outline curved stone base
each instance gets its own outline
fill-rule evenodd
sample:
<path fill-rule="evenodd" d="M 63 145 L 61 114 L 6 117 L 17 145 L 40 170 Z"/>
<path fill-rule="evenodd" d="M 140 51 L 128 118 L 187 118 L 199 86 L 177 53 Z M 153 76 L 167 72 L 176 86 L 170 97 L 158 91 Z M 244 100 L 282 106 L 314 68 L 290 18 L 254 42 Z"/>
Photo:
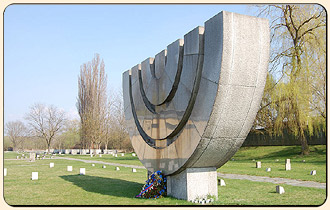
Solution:
<path fill-rule="evenodd" d="M 175 175 L 167 176 L 167 195 L 180 199 L 189 200 L 189 201 L 194 200 L 197 198 L 205 198 L 208 196 L 213 196 L 217 199 L 218 198 L 217 179 L 217 173 L 215 167 L 211 167 L 209 168 L 188 168 L 181 172 Z"/>

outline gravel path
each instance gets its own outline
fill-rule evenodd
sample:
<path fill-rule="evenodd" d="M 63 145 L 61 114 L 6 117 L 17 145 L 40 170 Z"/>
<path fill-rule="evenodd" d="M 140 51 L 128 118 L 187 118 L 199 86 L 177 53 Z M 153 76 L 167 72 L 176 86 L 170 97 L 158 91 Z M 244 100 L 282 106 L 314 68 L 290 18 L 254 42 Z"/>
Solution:
<path fill-rule="evenodd" d="M 261 176 L 242 175 L 238 174 L 225 174 L 217 172 L 218 176 L 218 177 L 230 179 L 234 179 L 247 180 L 258 182 L 268 182 L 276 184 L 283 184 L 295 186 L 306 187 L 310 187 L 317 188 L 326 189 L 326 183 L 322 183 L 310 181 L 303 181 L 291 179 L 281 178 L 273 178 Z"/>

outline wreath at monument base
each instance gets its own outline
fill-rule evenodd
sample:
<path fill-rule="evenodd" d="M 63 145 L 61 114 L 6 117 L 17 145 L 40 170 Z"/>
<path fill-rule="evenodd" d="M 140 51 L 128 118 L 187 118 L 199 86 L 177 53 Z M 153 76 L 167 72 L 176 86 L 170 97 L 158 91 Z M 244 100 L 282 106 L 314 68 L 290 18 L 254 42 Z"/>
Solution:
<path fill-rule="evenodd" d="M 136 197 L 137 198 L 142 198 L 155 199 L 166 196 L 166 182 L 167 180 L 163 173 L 160 171 L 156 171 L 149 176 L 148 179 L 143 187 L 141 191 Z"/>

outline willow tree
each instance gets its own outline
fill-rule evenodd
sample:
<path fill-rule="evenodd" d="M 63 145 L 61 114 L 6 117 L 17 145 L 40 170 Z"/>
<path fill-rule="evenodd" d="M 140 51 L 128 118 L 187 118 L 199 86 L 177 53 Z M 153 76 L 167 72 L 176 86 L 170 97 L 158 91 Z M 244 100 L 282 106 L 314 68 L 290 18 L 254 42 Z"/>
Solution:
<path fill-rule="evenodd" d="M 93 60 L 82 65 L 80 69 L 80 74 L 78 78 L 78 90 L 77 107 L 81 122 L 80 136 L 81 140 L 81 144 L 82 148 L 95 148 L 93 147 L 99 148 L 105 135 L 105 130 L 104 132 L 106 115 L 107 103 L 107 96 L 106 92 L 107 86 L 107 76 L 105 73 L 105 68 L 104 61 L 100 59 L 99 54 L 95 54 Z"/>
<path fill-rule="evenodd" d="M 313 133 L 315 122 L 319 113 L 325 115 L 325 36 L 326 14 L 323 8 L 318 5 L 271 5 L 259 7 L 260 15 L 270 19 L 271 27 L 271 55 L 269 72 L 275 81 L 267 80 L 275 85 L 268 84 L 271 88 L 267 91 L 267 85 L 264 100 L 271 99 L 262 108 L 268 107 L 273 117 L 273 123 L 272 132 L 277 135 L 282 135 L 285 128 L 297 137 L 301 143 L 301 152 L 305 155 L 309 153 L 309 147 L 307 142 L 306 135 Z M 268 113 L 262 109 L 259 113 L 257 119 L 264 119 Z M 313 77 L 318 74 L 318 78 Z"/>

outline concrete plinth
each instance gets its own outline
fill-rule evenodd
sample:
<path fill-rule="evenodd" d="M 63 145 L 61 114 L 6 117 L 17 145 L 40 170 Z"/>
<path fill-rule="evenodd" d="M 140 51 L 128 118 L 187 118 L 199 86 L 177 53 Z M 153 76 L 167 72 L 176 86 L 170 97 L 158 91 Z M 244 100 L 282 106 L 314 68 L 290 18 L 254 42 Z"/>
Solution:
<path fill-rule="evenodd" d="M 208 195 L 218 197 L 217 180 L 217 174 L 215 166 L 210 168 L 188 168 L 178 174 L 170 176 L 167 176 L 167 194 L 171 196 L 179 199 L 190 200 L 194 200 L 197 198 L 206 198 Z"/>

